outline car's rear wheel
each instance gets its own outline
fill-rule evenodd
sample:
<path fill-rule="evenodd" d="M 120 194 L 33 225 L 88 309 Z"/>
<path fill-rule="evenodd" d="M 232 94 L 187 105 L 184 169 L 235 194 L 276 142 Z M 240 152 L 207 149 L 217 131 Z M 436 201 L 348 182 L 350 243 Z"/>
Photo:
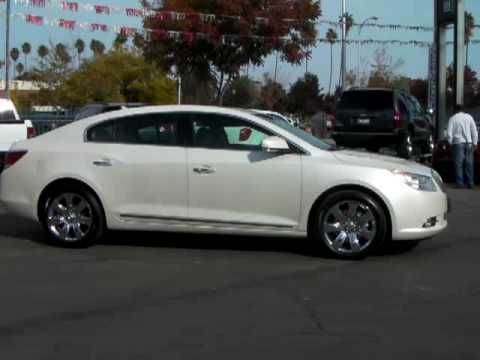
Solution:
<path fill-rule="evenodd" d="M 86 247 L 91 245 L 101 238 L 105 231 L 106 227 L 103 212 L 101 206 L 95 196 L 87 189 L 82 186 L 75 184 L 64 185 L 50 192 L 45 198 L 42 208 L 44 210 L 42 216 L 42 223 L 51 241 L 58 245 L 69 247 Z"/>
<path fill-rule="evenodd" d="M 377 200 L 365 193 L 354 190 L 347 190 L 337 192 L 329 196 L 319 205 L 317 209 L 311 234 L 313 243 L 316 250 L 324 254 L 338 258 L 347 259 L 358 259 L 366 257 L 382 245 L 386 238 L 387 230 L 387 220 L 385 212 Z"/>

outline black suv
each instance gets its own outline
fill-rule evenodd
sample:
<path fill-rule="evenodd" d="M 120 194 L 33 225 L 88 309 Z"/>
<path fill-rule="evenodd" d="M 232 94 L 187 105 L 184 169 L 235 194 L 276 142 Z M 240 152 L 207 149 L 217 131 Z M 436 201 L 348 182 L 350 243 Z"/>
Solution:
<path fill-rule="evenodd" d="M 433 126 L 429 117 L 415 97 L 403 90 L 391 89 L 352 89 L 343 93 L 336 110 L 336 118 L 334 126 L 333 137 L 338 146 L 366 148 L 370 151 L 376 152 L 382 147 L 395 147 L 399 156 L 406 158 L 411 158 L 416 155 L 431 154 L 433 147 Z"/>
<path fill-rule="evenodd" d="M 93 103 L 95 104 L 90 104 L 83 107 L 78 111 L 74 118 L 74 121 L 89 117 L 103 113 L 120 110 L 127 108 L 133 108 L 145 106 L 149 104 L 139 103 Z"/>

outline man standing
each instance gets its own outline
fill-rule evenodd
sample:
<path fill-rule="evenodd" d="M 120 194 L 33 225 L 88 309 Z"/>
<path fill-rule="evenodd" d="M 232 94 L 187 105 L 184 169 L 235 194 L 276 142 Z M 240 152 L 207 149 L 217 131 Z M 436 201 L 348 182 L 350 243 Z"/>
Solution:
<path fill-rule="evenodd" d="M 455 113 L 449 120 L 447 133 L 448 135 L 448 142 L 452 145 L 456 179 L 456 185 L 460 188 L 467 186 L 470 188 L 474 188 L 474 154 L 478 141 L 478 131 L 474 120 L 472 116 L 464 112 L 463 106 L 457 105 L 455 108 Z M 466 183 L 464 180 L 464 171 L 465 169 Z"/>

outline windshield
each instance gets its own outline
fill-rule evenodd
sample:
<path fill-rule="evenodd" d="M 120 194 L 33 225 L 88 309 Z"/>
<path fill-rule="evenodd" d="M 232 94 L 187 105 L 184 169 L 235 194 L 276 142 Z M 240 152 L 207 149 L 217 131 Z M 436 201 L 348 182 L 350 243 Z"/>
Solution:
<path fill-rule="evenodd" d="M 300 128 L 294 127 L 284 120 L 276 118 L 271 118 L 267 120 L 271 121 L 270 122 L 287 131 L 296 137 L 297 137 L 315 147 L 322 150 L 334 150 L 335 146 L 328 144 L 314 136 L 309 133 L 302 130 Z"/>

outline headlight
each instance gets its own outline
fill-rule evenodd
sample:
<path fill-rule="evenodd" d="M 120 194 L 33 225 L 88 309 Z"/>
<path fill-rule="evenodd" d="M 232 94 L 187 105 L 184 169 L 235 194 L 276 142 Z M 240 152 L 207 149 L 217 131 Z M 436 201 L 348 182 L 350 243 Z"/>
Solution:
<path fill-rule="evenodd" d="M 405 184 L 416 190 L 422 191 L 433 192 L 437 191 L 432 178 L 433 177 L 412 173 L 402 171 L 394 170 L 393 172 L 394 176 Z"/>

